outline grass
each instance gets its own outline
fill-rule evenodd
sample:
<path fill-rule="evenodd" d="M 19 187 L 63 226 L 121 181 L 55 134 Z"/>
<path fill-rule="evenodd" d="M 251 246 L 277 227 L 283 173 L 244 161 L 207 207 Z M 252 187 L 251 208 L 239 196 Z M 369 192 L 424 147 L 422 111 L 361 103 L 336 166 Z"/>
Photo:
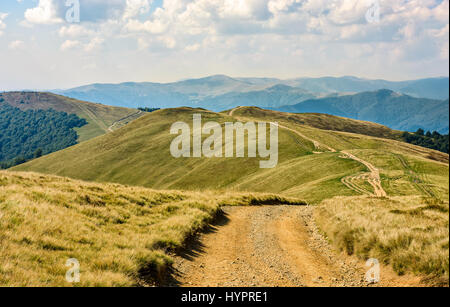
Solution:
<path fill-rule="evenodd" d="M 411 273 L 427 276 L 429 281 L 436 285 L 448 285 L 449 271 L 449 203 L 430 198 L 411 196 L 384 198 L 361 197 L 338 197 L 322 202 L 316 211 L 316 220 L 319 226 L 327 235 L 336 247 L 350 255 L 356 255 L 363 259 L 375 258 L 384 264 L 391 265 L 396 272 L 400 275 Z"/>
<path fill-rule="evenodd" d="M 251 118 L 258 118 L 265 119 L 269 121 L 275 121 L 290 122 L 299 125 L 307 126 L 322 130 L 346 132 L 391 139 L 400 140 L 402 132 L 390 129 L 387 127 L 379 124 L 346 118 L 325 114 L 308 113 L 302 114 L 289 113 L 266 110 L 254 107 L 245 107 L 235 111 L 235 115 Z"/>
<path fill-rule="evenodd" d="M 217 215 L 223 205 L 306 205 L 302 201 L 269 194 L 163 191 L 112 184 L 89 183 L 58 177 L 29 173 L 20 173 L 0 171 L 0 286 L 146 286 L 153 285 L 162 279 L 172 262 L 171 253 L 182 246 L 187 238 L 200 230 Z M 79 284 L 70 284 L 65 279 L 65 274 L 69 268 L 65 266 L 67 259 L 76 258 L 81 265 L 81 279 Z"/>

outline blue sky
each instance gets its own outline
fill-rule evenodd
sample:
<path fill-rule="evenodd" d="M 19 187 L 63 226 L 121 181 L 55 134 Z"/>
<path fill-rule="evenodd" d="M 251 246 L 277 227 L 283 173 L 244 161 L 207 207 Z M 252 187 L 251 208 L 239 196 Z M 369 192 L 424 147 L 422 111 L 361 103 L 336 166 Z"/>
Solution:
<path fill-rule="evenodd" d="M 147 81 L 165 82 L 217 74 L 245 77 L 274 77 L 283 78 L 354 75 L 360 77 L 399 80 L 448 75 L 449 55 L 449 0 L 443 0 L 79 0 L 80 22 L 66 19 L 66 0 L 0 0 L 0 90 L 66 88 L 89 83 L 104 82 Z"/>

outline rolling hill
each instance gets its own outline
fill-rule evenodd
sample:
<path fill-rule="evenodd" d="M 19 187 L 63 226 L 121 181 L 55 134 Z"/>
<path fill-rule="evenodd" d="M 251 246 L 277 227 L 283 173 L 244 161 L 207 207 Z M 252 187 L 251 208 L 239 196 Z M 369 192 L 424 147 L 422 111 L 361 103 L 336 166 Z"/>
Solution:
<path fill-rule="evenodd" d="M 275 193 L 292 197 L 299 197 L 313 203 L 335 196 L 374 195 L 383 188 L 388 195 L 430 195 L 442 199 L 448 198 L 448 155 L 383 137 L 395 138 L 397 133 L 379 125 L 326 115 L 310 114 L 297 115 L 253 108 L 238 108 L 230 112 L 216 113 L 201 109 L 179 108 L 158 111 L 144 116 L 117 131 L 19 166 L 12 170 L 52 174 L 90 181 L 111 182 L 162 189 L 250 191 Z M 172 124 L 181 121 L 192 123 L 193 114 L 201 114 L 204 122 L 211 121 L 222 123 L 239 120 L 250 121 L 276 121 L 280 123 L 279 140 L 279 165 L 272 169 L 259 169 L 259 158 L 172 158 L 169 149 L 174 136 L 169 133 Z"/>
<path fill-rule="evenodd" d="M 0 94 L 0 103 L 6 104 L 18 108 L 23 111 L 32 110 L 47 110 L 52 109 L 59 112 L 64 112 L 70 114 L 75 114 L 81 118 L 86 120 L 88 124 L 76 130 L 80 141 L 85 141 L 103 134 L 107 133 L 109 128 L 116 122 L 121 122 L 126 123 L 142 115 L 138 110 L 118 107 L 114 107 L 82 101 L 50 93 L 38 92 L 5 92 Z"/>
<path fill-rule="evenodd" d="M 172 108 L 177 107 L 199 107 L 215 111 L 221 111 L 239 106 L 254 106 L 266 108 L 274 108 L 284 105 L 294 105 L 309 99 L 340 95 L 342 93 L 354 93 L 387 89 L 420 98 L 439 99 L 449 99 L 449 85 L 448 78 L 436 78 L 397 82 L 381 80 L 372 80 L 350 77 L 303 78 L 284 80 L 273 78 L 233 78 L 222 75 L 196 79 L 192 79 L 171 83 L 152 83 L 148 82 L 140 83 L 129 82 L 120 84 L 93 84 L 65 90 L 54 90 L 55 93 L 82 100 L 92 101 L 109 105 L 135 108 L 140 107 Z"/>
<path fill-rule="evenodd" d="M 449 129 L 449 100 L 435 100 L 420 98 L 416 98 L 406 95 L 399 94 L 389 90 L 380 90 L 373 92 L 367 92 L 351 95 L 336 97 L 331 97 L 305 101 L 295 105 L 282 107 L 277 109 L 285 112 L 306 113 L 310 112 L 315 113 L 324 113 L 378 123 L 394 129 L 414 132 L 421 127 L 426 130 L 437 131 L 441 133 L 448 133 Z"/>

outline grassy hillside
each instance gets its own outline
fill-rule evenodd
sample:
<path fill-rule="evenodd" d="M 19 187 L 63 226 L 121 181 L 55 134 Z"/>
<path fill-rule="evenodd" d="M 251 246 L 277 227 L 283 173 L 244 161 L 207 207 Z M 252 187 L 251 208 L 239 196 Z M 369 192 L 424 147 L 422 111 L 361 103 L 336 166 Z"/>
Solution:
<path fill-rule="evenodd" d="M 31 171 L 64 176 L 90 181 L 111 182 L 162 189 L 215 190 L 268 192 L 301 198 L 313 203 L 335 196 L 356 196 L 361 194 L 361 188 L 351 188 L 343 182 L 344 178 L 354 177 L 368 171 L 367 165 L 350 158 L 343 151 L 364 157 L 380 171 L 381 185 L 387 189 L 390 195 L 428 195 L 431 189 L 437 198 L 448 198 L 448 155 L 400 142 L 377 137 L 381 136 L 396 135 L 396 132 L 378 125 L 335 117 L 316 115 L 303 115 L 285 114 L 253 108 L 236 109 L 232 114 L 216 113 L 198 109 L 181 108 L 158 111 L 147 115 L 112 133 L 33 161 L 15 168 L 19 171 Z M 175 136 L 169 134 L 171 125 L 179 120 L 192 124 L 193 113 L 202 113 L 203 123 L 214 121 L 221 123 L 238 120 L 267 121 L 278 121 L 281 126 L 279 133 L 279 165 L 273 169 L 259 169 L 259 158 L 185 158 L 175 159 L 170 154 L 170 144 Z M 345 130 L 374 135 L 370 136 L 347 132 L 330 131 L 325 129 Z M 367 193 L 371 193 L 370 188 L 362 187 Z M 317 149 L 317 141 L 322 144 Z M 420 177 L 420 181 L 416 180 L 416 175 Z M 409 162 L 403 165 L 402 160 Z"/>
<path fill-rule="evenodd" d="M 182 246 L 186 238 L 198 231 L 214 218 L 222 205 L 255 205 L 266 204 L 305 205 L 303 201 L 283 198 L 275 195 L 261 194 L 245 194 L 233 193 L 158 191 L 135 187 L 130 187 L 114 184 L 89 183 L 62 178 L 37 174 L 0 171 L 0 286 L 72 286 L 65 279 L 67 270 L 66 263 L 68 259 L 76 258 L 80 264 L 81 282 L 75 286 L 138 286 L 152 285 L 163 277 L 165 270 L 171 263 L 170 252 Z"/>
<path fill-rule="evenodd" d="M 354 254 L 363 259 L 374 258 L 387 265 L 391 265 L 398 274 L 415 273 L 426 277 L 433 285 L 448 286 L 449 276 L 449 203 L 430 198 L 408 196 L 379 199 L 381 198 L 357 197 L 339 197 L 324 201 L 316 211 L 316 219 L 321 228 L 338 248 L 350 255 Z"/>
<path fill-rule="evenodd" d="M 45 110 L 52 109 L 56 111 L 63 112 L 70 114 L 75 114 L 86 120 L 89 124 L 77 129 L 80 143 L 108 132 L 108 128 L 112 126 L 115 122 L 125 119 L 128 123 L 141 115 L 137 110 L 133 109 L 114 107 L 82 101 L 50 93 L 32 92 L 7 92 L 5 93 L 0 93 L 0 102 L 8 104 L 24 111 L 29 110 Z"/>

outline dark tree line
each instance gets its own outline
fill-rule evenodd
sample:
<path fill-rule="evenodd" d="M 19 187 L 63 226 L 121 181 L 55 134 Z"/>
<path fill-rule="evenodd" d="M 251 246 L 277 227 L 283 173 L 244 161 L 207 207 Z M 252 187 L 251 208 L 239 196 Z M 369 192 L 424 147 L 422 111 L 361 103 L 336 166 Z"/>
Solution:
<path fill-rule="evenodd" d="M 440 151 L 445 153 L 449 153 L 449 135 L 442 135 L 437 132 L 431 132 L 429 131 L 425 133 L 424 129 L 420 129 L 414 133 L 404 132 L 403 137 L 404 140 L 409 143 L 412 144 Z"/>
<path fill-rule="evenodd" d="M 145 107 L 141 107 L 137 109 L 143 112 L 147 112 L 149 113 L 160 110 L 159 108 L 153 108 Z"/>
<path fill-rule="evenodd" d="M 18 108 L 13 107 L 5 103 L 0 103 L 0 168 L 8 168 L 25 162 L 31 159 L 63 149 L 76 144 L 78 137 L 77 133 L 72 128 L 81 127 L 87 124 L 87 120 L 79 118 L 76 114 L 68 114 L 64 112 L 58 112 L 54 110 L 33 110 L 23 111 Z"/>

